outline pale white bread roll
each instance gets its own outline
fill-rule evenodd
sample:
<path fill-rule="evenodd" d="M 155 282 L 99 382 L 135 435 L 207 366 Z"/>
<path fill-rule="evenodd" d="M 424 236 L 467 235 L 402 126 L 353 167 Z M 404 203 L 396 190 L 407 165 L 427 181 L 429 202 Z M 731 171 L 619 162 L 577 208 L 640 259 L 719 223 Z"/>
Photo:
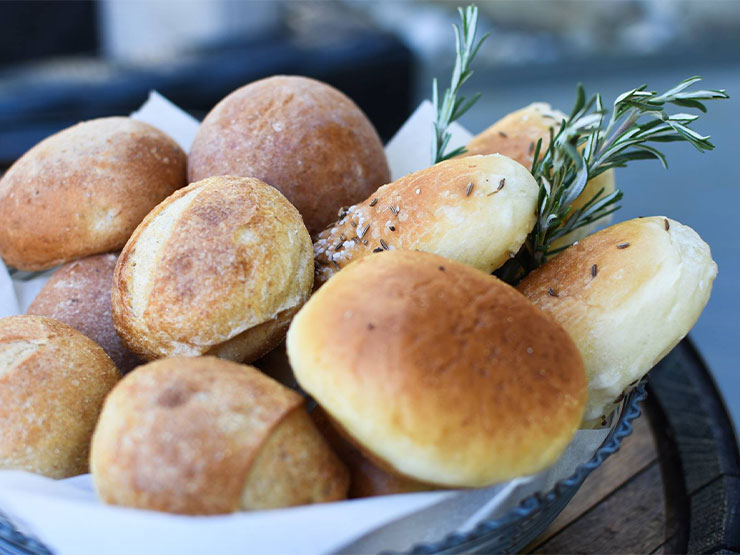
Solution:
<path fill-rule="evenodd" d="M 87 472 L 90 441 L 105 397 L 120 378 L 118 370 L 100 346 L 80 332 L 61 322 L 41 316 L 12 316 L 0 319 L 0 469 L 24 470 L 59 479 Z"/>
<path fill-rule="evenodd" d="M 590 236 L 564 251 L 525 278 L 518 287 L 529 299 L 556 319 L 570 334 L 582 355 L 588 377 L 589 398 L 584 418 L 589 421 L 610 413 L 626 388 L 640 379 L 685 336 L 697 320 L 708 300 L 717 270 L 708 246 L 694 230 L 666 217 L 651 217 L 631 220 L 614 225 Z"/>
<path fill-rule="evenodd" d="M 215 514 L 246 510 L 264 509 L 344 499 L 348 486 L 347 471 L 322 438 L 304 409 L 301 396 L 282 386 L 254 368 L 211 357 L 178 357 L 152 362 L 129 374 L 108 396 L 92 441 L 91 470 L 98 495 L 107 503 L 184 514 Z"/>
<path fill-rule="evenodd" d="M 530 169 L 534 160 L 535 148 L 538 140 L 542 139 L 541 154 L 546 150 L 550 140 L 550 128 L 556 134 L 567 115 L 543 102 L 536 102 L 507 115 L 473 138 L 467 146 L 467 153 L 462 156 L 494 154 L 498 153 L 513 159 Z M 584 190 L 571 205 L 574 211 L 593 198 L 596 193 L 603 189 L 603 196 L 611 193 L 615 190 L 614 171 L 609 170 L 589 180 Z M 611 216 L 606 216 L 559 239 L 553 244 L 555 248 L 567 245 L 590 234 L 610 221 Z"/>
<path fill-rule="evenodd" d="M 308 297 L 312 288 L 313 272 L 311 240 L 298 212 L 276 189 L 256 179 L 222 176 L 203 180 L 178 191 L 155 208 L 136 230 L 120 255 L 114 275 L 112 302 L 114 326 L 128 348 L 147 359 L 178 355 L 193 356 L 209 354 L 236 361 L 253 360 L 271 349 L 282 340 L 292 315 Z"/>
<path fill-rule="evenodd" d="M 538 188 L 534 178 L 521 164 L 501 155 L 491 155 L 449 160 L 406 176 L 380 188 L 363 202 L 349 208 L 335 224 L 320 234 L 314 244 L 317 280 L 322 283 L 351 261 L 384 250 L 417 250 L 438 254 L 491 273 L 517 252 L 534 225 Z"/>
<path fill-rule="evenodd" d="M 585 372 L 577 350 L 567 333 L 550 317 L 529 302 L 512 287 L 477 269 L 432 254 L 410 251 L 392 251 L 369 256 L 351 264 L 320 288 L 297 314 L 289 330 L 286 343 L 289 357 L 298 382 L 321 406 L 347 437 L 384 469 L 421 482 L 450 487 L 477 487 L 540 471 L 558 459 L 580 423 L 586 398 Z"/>

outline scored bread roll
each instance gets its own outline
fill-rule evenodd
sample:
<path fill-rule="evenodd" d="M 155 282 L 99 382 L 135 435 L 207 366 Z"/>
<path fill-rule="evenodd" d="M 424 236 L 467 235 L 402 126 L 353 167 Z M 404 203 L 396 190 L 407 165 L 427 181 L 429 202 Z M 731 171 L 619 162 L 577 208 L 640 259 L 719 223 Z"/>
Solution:
<path fill-rule="evenodd" d="M 580 241 L 534 271 L 519 284 L 518 289 L 533 302 L 556 319 L 570 334 L 583 357 L 588 378 L 589 397 L 584 417 L 588 422 L 610 413 L 626 388 L 638 380 L 670 351 L 690 330 L 708 301 L 717 269 L 708 246 L 691 228 L 663 216 L 634 219 L 611 226 Z"/>
<path fill-rule="evenodd" d="M 349 208 L 334 225 L 321 233 L 314 243 L 317 282 L 323 283 L 349 262 L 383 250 L 419 250 L 438 254 L 475 267 L 486 272 L 491 272 L 501 266 L 519 249 L 534 225 L 538 188 L 532 175 L 520 164 L 504 156 L 490 155 L 449 160 L 406 176 L 380 188 L 363 202 Z"/>
<path fill-rule="evenodd" d="M 584 366 L 572 341 L 559 325 L 510 286 L 474 268 L 429 253 L 394 251 L 370 256 L 349 265 L 317 291 L 296 316 L 287 335 L 287 351 L 298 382 L 357 445 L 387 469 L 416 480 L 449 487 L 476 487 L 540 471 L 558 458 L 581 422 L 586 393 Z"/>
<path fill-rule="evenodd" d="M 92 441 L 91 470 L 96 490 L 105 503 L 184 514 L 213 514 L 280 507 L 338 500 L 345 497 L 348 485 L 347 471 L 328 447 L 306 413 L 300 396 L 250 367 L 211 357 L 184 358 L 180 357 L 148 363 L 127 376 L 108 396 Z"/>
<path fill-rule="evenodd" d="M 65 324 L 49 318 L 34 316 L 12 316 L 0 319 L 0 469 L 26 470 L 53 478 L 63 478 L 87 472 L 90 440 L 105 397 L 121 376 L 114 364 L 101 348 L 86 336 Z"/>
<path fill-rule="evenodd" d="M 277 345 L 283 338 L 291 317 L 307 298 L 312 288 L 313 268 L 310 238 L 296 209 L 274 188 L 256 179 L 222 176 L 203 180 L 178 191 L 155 208 L 136 230 L 120 255 L 114 276 L 112 303 L 114 326 L 127 347 L 146 359 L 180 355 L 193 356 L 209 354 L 236 361 L 253 360 Z"/>
<path fill-rule="evenodd" d="M 466 147 L 467 152 L 462 156 L 481 155 L 498 153 L 511 158 L 524 165 L 527 169 L 531 169 L 538 140 L 542 139 L 541 154 L 546 150 L 550 140 L 550 128 L 556 134 L 567 115 L 560 111 L 552 108 L 548 103 L 536 102 L 507 115 L 473 138 Z M 602 197 L 611 193 L 615 190 L 614 170 L 608 170 L 588 181 L 586 187 L 571 205 L 571 213 L 592 199 L 603 188 Z M 590 234 L 599 227 L 606 224 L 611 220 L 609 215 L 554 241 L 553 248 L 566 246 Z"/>
<path fill-rule="evenodd" d="M 92 339 L 105 350 L 122 373 L 126 373 L 142 363 L 141 359 L 135 355 L 124 346 L 113 325 L 111 310 L 111 290 L 117 254 L 103 254 L 84 258 L 64 265 L 55 272 L 41 290 L 25 312 L 30 315 L 45 316 L 66 323 Z"/>
<path fill-rule="evenodd" d="M 26 270 L 44 269 L 81 257 L 120 249 L 147 213 L 172 192 L 185 185 L 186 155 L 170 137 L 150 125 L 125 117 L 110 117 L 83 122 L 51 136 L 35 146 L 14 163 L 0 181 L 0 256 L 11 266 Z"/>
<path fill-rule="evenodd" d="M 360 201 L 390 179 L 388 165 L 380 138 L 369 120 L 355 103 L 339 91 L 324 83 L 304 77 L 292 76 L 274 76 L 251 83 L 233 92 L 216 105 L 203 121 L 193 142 L 188 159 L 188 174 L 191 182 L 215 175 L 234 175 L 257 178 L 279 189 L 300 212 L 311 235 L 319 232 L 333 221 L 340 207 L 350 205 Z"/>

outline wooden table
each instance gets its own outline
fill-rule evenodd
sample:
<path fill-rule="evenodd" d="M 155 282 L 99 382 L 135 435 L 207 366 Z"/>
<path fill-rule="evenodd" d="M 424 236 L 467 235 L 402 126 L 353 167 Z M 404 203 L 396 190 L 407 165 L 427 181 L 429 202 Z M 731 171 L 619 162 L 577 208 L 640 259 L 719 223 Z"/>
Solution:
<path fill-rule="evenodd" d="M 651 373 L 644 413 L 635 423 L 633 435 L 625 439 L 620 450 L 592 473 L 569 504 L 544 533 L 527 548 L 528 553 L 740 553 L 740 458 L 731 422 L 709 373 L 690 342 L 684 341 Z"/>

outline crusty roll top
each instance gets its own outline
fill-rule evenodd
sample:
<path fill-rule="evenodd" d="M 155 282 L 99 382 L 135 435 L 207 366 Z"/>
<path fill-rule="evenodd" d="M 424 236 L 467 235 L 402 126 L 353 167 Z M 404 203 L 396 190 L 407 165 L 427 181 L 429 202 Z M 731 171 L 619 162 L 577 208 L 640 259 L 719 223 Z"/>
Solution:
<path fill-rule="evenodd" d="M 320 289 L 295 317 L 287 337 L 288 354 L 298 382 L 362 448 L 402 474 L 422 481 L 449 486 L 479 486 L 538 471 L 556 460 L 579 424 L 585 400 L 585 375 L 578 351 L 564 330 L 507 284 L 473 268 L 427 253 L 394 251 L 372 255 L 346 267 Z"/>

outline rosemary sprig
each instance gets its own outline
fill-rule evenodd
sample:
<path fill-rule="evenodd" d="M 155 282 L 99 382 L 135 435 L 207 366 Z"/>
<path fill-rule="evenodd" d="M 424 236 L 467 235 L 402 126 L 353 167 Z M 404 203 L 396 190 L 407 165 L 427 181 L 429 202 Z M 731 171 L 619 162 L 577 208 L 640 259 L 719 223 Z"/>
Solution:
<path fill-rule="evenodd" d="M 536 224 L 520 251 L 502 270 L 500 278 L 514 282 L 545 262 L 547 258 L 568 247 L 553 248 L 553 243 L 560 238 L 617 210 L 623 193 L 617 189 L 607 196 L 602 189 L 580 208 L 572 210 L 571 204 L 583 191 L 588 180 L 611 168 L 626 166 L 628 162 L 644 159 L 658 159 L 667 168 L 665 156 L 654 145 L 665 142 L 686 141 L 702 153 L 714 148 L 708 137 L 698 133 L 689 126 L 700 116 L 686 113 L 667 114 L 666 110 L 669 104 L 706 111 L 703 101 L 729 98 L 724 90 L 687 90 L 702 78 L 692 76 L 663 94 L 647 91 L 644 85 L 617 96 L 610 114 L 603 106 L 601 96 L 597 94 L 587 99 L 584 88 L 579 84 L 575 105 L 569 117 L 565 119 L 556 133 L 551 129 L 549 143 L 541 157 L 542 140 L 536 145 L 532 172 L 539 185 L 539 192 Z"/>
<path fill-rule="evenodd" d="M 468 99 L 458 95 L 461 87 L 474 73 L 469 69 L 472 61 L 484 41 L 488 36 L 487 32 L 476 44 L 475 37 L 477 28 L 478 10 L 474 4 L 463 8 L 457 8 L 461 18 L 461 28 L 453 24 L 456 37 L 456 58 L 451 79 L 450 87 L 446 89 L 441 103 L 439 102 L 438 83 L 436 77 L 433 81 L 433 104 L 436 118 L 433 125 L 435 136 L 432 148 L 432 156 L 433 164 L 459 155 L 465 152 L 465 147 L 460 147 L 450 152 L 445 152 L 451 136 L 448 130 L 449 124 L 458 119 L 471 108 L 480 97 L 480 92 Z"/>

